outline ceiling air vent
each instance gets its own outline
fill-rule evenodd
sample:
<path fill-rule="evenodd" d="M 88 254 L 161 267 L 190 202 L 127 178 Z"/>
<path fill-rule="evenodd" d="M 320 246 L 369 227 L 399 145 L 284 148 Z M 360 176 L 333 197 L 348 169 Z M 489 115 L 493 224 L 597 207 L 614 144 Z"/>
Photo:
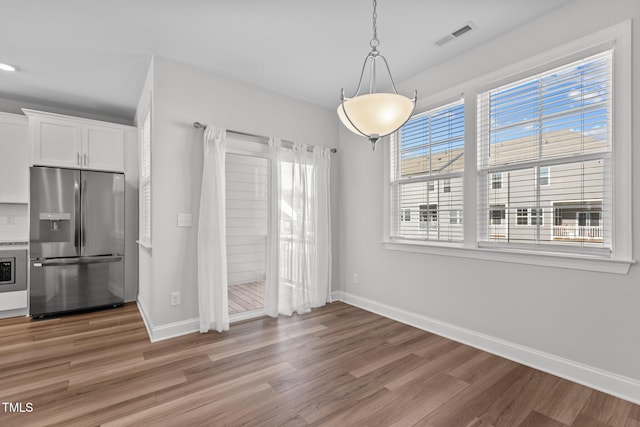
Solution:
<path fill-rule="evenodd" d="M 454 31 L 442 37 L 433 43 L 438 46 L 442 46 L 447 43 L 459 37 L 475 28 L 475 24 L 468 22 L 461 27 Z"/>

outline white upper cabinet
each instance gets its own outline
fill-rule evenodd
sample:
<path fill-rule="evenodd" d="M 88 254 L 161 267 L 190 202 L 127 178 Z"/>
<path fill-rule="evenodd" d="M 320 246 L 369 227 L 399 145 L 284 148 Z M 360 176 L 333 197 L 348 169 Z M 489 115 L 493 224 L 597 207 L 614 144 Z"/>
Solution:
<path fill-rule="evenodd" d="M 97 170 L 124 172 L 124 132 L 131 127 L 103 122 L 24 109 L 24 113 L 28 116 L 32 147 L 32 164 L 35 165 Z"/>
<path fill-rule="evenodd" d="M 27 203 L 28 199 L 28 125 L 27 120 L 24 116 L 5 113 L 0 113 L 0 203 Z"/>
<path fill-rule="evenodd" d="M 82 164 L 84 168 L 113 171 L 124 171 L 124 131 L 120 128 L 116 128 L 92 125 L 88 125 L 83 128 L 82 149 Z"/>

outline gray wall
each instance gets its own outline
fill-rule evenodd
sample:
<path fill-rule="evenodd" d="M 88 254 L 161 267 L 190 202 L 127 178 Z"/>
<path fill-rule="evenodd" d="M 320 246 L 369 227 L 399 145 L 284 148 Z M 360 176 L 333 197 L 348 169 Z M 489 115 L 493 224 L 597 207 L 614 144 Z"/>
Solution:
<path fill-rule="evenodd" d="M 146 315 L 153 327 L 182 324 L 198 317 L 197 271 L 196 264 L 197 229 L 202 167 L 202 130 L 192 128 L 192 122 L 199 121 L 214 126 L 321 146 L 336 147 L 338 142 L 337 122 L 333 111 L 298 100 L 279 95 L 236 81 L 230 80 L 185 64 L 155 56 L 153 65 L 152 192 L 152 249 L 146 271 L 140 274 L 153 278 L 144 297 Z M 177 213 L 192 213 L 194 226 L 188 228 L 176 228 Z M 337 218 L 337 165 L 332 171 L 332 195 L 333 215 Z M 337 225 L 333 234 L 335 245 L 333 256 L 335 272 L 333 282 L 337 281 Z M 170 306 L 170 292 L 181 292 L 182 302 L 180 306 Z"/>
<path fill-rule="evenodd" d="M 628 275 L 600 273 L 385 250 L 383 246 L 383 149 L 372 152 L 367 142 L 340 128 L 340 171 L 341 187 L 339 204 L 341 279 L 341 290 L 350 294 L 438 320 L 496 338 L 636 379 L 640 379 L 640 341 L 638 333 L 640 322 L 640 267 L 632 266 Z M 399 85 L 402 93 L 410 93 L 415 87 L 423 97 L 437 93 L 630 18 L 634 19 L 633 100 L 635 112 L 640 108 L 640 33 L 637 26 L 640 21 L 640 3 L 636 0 L 577 0 L 563 8 L 423 73 Z M 633 189 L 633 224 L 640 224 L 640 185 Z M 634 183 L 638 183 L 637 171 L 640 167 L 640 150 L 633 150 Z M 640 229 L 633 230 L 634 256 L 637 260 L 640 247 Z M 636 140 L 640 134 L 640 120 L 634 120 L 633 130 Z M 353 273 L 359 273 L 359 284 L 352 284 Z"/>

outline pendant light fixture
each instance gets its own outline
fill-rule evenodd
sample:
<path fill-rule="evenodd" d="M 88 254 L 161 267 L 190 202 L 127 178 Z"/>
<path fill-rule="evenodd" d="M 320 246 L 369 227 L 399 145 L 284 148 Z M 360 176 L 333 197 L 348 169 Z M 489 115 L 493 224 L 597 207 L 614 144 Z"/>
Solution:
<path fill-rule="evenodd" d="M 377 49 L 380 43 L 377 37 L 377 0 L 373 0 L 373 37 L 370 42 L 371 50 L 365 59 L 357 88 L 354 95 L 349 98 L 345 97 L 344 87 L 341 92 L 341 103 L 338 107 L 337 112 L 341 122 L 351 131 L 370 140 L 374 151 L 379 139 L 396 131 L 406 123 L 414 112 L 417 98 L 417 91 L 414 91 L 413 99 L 398 94 L 387 60 Z M 376 92 L 376 61 L 382 61 L 389 76 L 393 93 Z M 369 72 L 369 93 L 360 94 L 367 63 L 370 63 Z"/>

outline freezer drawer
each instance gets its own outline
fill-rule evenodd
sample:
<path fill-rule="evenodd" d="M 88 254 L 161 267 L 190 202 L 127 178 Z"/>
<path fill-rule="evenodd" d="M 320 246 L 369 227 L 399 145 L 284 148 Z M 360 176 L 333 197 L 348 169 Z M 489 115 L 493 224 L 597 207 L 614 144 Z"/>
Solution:
<path fill-rule="evenodd" d="M 119 305 L 124 302 L 124 256 L 112 256 L 67 258 L 36 260 L 30 261 L 30 315 L 36 317 L 86 309 Z"/>

